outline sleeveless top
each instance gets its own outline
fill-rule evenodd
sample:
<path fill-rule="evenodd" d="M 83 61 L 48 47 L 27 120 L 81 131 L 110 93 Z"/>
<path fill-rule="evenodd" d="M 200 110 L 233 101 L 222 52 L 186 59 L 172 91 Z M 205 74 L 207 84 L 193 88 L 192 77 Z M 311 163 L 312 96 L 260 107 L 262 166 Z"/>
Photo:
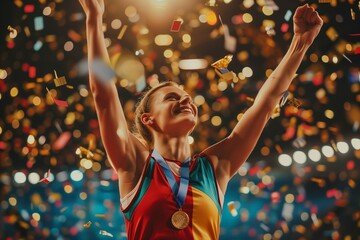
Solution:
<path fill-rule="evenodd" d="M 195 239 L 218 239 L 220 232 L 220 223 L 223 199 L 223 195 L 219 191 L 212 164 L 206 155 L 202 154 L 194 156 L 190 164 L 190 173 L 188 190 L 182 210 L 189 214 L 190 222 L 186 228 L 179 230 L 173 227 L 171 221 L 171 217 L 179 208 L 177 204 L 173 193 L 160 165 L 150 154 L 146 164 L 145 170 L 133 194 L 134 195 L 129 204 L 123 208 L 123 203 L 120 207 L 125 219 L 127 234 L 129 240 L 139 240 L 184 239 L 188 240 Z M 179 161 L 166 160 L 167 164 L 173 164 L 182 165 Z M 175 178 L 179 185 L 179 176 L 174 174 Z"/>

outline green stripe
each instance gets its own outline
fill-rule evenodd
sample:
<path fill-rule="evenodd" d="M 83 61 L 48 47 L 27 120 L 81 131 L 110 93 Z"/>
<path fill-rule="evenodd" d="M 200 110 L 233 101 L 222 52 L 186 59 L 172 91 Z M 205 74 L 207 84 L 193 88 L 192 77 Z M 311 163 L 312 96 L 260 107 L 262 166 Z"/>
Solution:
<path fill-rule="evenodd" d="M 140 187 L 140 191 L 136 197 L 136 200 L 126 212 L 124 212 L 125 217 L 129 220 L 131 219 L 133 213 L 140 202 L 141 201 L 150 185 L 151 181 L 153 177 L 153 170 L 155 165 L 155 161 L 152 157 L 149 161 L 148 169 L 147 170 L 144 177 L 143 182 Z"/>
<path fill-rule="evenodd" d="M 217 206 L 219 213 L 221 213 L 221 207 L 219 201 L 216 181 L 211 163 L 210 162 L 205 156 L 200 156 L 197 163 L 195 167 L 192 171 L 190 175 L 190 185 L 195 188 L 201 191 L 212 199 L 216 206 Z"/>

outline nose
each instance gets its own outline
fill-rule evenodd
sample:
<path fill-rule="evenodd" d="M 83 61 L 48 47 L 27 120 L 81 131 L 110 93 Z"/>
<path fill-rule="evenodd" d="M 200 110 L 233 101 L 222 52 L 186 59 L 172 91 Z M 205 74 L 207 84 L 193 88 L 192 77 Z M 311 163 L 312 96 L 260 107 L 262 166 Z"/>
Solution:
<path fill-rule="evenodd" d="M 185 95 L 181 97 L 179 101 L 180 105 L 185 105 L 191 102 L 191 99 L 189 95 Z"/>

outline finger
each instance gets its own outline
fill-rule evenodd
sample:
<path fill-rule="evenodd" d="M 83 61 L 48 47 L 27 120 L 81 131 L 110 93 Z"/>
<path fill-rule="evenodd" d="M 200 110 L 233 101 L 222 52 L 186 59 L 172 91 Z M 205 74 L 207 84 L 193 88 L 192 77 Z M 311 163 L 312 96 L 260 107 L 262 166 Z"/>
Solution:
<path fill-rule="evenodd" d="M 305 13 L 307 6 L 308 8 L 308 4 L 304 4 L 303 6 L 297 8 L 294 15 L 294 18 L 302 18 L 304 14 L 304 11 Z"/>
<path fill-rule="evenodd" d="M 311 17 L 313 12 L 315 11 L 314 8 L 310 7 L 308 7 L 305 11 L 303 18 L 303 20 L 304 18 L 306 22 L 311 22 Z"/>
<path fill-rule="evenodd" d="M 317 12 L 315 11 L 311 14 L 310 19 L 310 23 L 312 24 L 316 24 L 316 23 L 318 16 Z"/>
<path fill-rule="evenodd" d="M 316 16 L 314 24 L 324 25 L 323 24 L 323 20 L 322 19 L 319 15 L 317 11 L 315 11 L 315 14 Z"/>

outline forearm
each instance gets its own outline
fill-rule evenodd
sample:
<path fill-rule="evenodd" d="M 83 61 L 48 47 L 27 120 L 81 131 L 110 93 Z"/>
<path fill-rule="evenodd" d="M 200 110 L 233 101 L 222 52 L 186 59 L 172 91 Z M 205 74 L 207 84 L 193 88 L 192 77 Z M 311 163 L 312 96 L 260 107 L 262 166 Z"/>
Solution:
<path fill-rule="evenodd" d="M 89 76 L 89 80 L 90 88 L 95 98 L 102 93 L 107 88 L 115 88 L 113 81 L 106 81 L 110 84 L 104 84 L 104 81 L 101 81 L 98 77 L 99 73 L 96 74 L 93 67 L 96 61 L 102 61 L 105 66 L 110 66 L 110 59 L 107 50 L 105 42 L 104 34 L 102 30 L 102 17 L 100 16 L 92 17 L 87 17 L 86 24 L 86 33 L 88 42 L 87 46 L 88 52 L 88 60 Z"/>
<path fill-rule="evenodd" d="M 254 104 L 259 103 L 267 103 L 270 112 L 275 106 L 281 97 L 290 85 L 297 71 L 306 52 L 311 44 L 307 43 L 303 43 L 299 37 L 295 35 L 293 38 L 289 48 L 285 55 L 279 64 L 269 77 L 265 82 L 259 92 L 257 96 Z"/>

